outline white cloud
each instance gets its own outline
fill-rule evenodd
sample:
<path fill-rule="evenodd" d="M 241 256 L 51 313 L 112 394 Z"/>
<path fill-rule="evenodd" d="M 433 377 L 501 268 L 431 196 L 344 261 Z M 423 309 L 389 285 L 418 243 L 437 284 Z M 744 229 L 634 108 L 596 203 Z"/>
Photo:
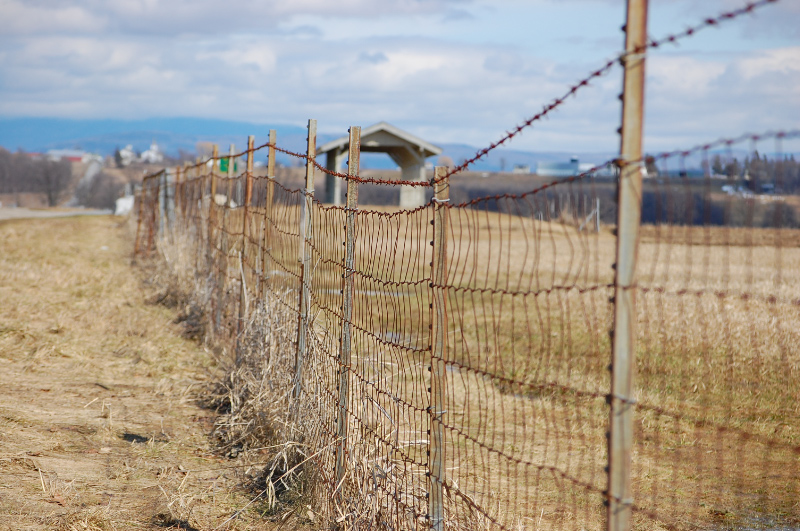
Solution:
<path fill-rule="evenodd" d="M 234 71 L 239 70 L 255 69 L 260 74 L 271 74 L 275 69 L 277 59 L 274 53 L 262 43 L 250 41 L 245 43 L 236 43 L 236 45 L 221 51 L 204 51 L 197 54 L 198 61 L 209 61 L 218 63 L 213 67 L 222 72 L 229 68 Z"/>
<path fill-rule="evenodd" d="M 199 0 L 0 0 L 0 18 L 17 21 L 0 38 L 0 115 L 90 117 L 192 116 L 236 119 L 268 123 L 304 123 L 309 118 L 318 118 L 321 132 L 387 120 L 436 141 L 486 145 L 566 91 L 571 84 L 602 64 L 597 58 L 613 54 L 620 43 L 618 3 L 607 0 L 536 1 L 375 0 L 243 0 L 228 4 Z M 781 11 L 769 6 L 726 33 L 707 32 L 707 40 L 650 53 L 647 130 L 654 149 L 673 149 L 690 138 L 707 139 L 799 124 L 800 48 L 758 37 L 767 21 L 775 22 L 776 13 L 793 14 L 800 2 L 783 1 Z M 520 149 L 607 150 L 616 149 L 621 73 L 618 67 L 517 139 L 510 147 Z M 677 31 L 696 18 L 742 2 L 714 0 L 704 4 L 659 0 L 654 7 L 679 12 Z M 739 47 L 743 31 L 750 31 L 748 49 L 720 53 L 733 34 Z M 573 24 L 556 26 L 543 16 L 549 13 Z M 714 54 L 702 48 L 714 40 Z M 612 29 L 591 33 L 595 26 Z"/>
<path fill-rule="evenodd" d="M 80 6 L 59 4 L 55 6 L 43 4 L 39 2 L 24 2 L 17 0 L 3 0 L 0 4 L 0 18 L 5 21 L 3 31 L 5 35 L 47 34 L 54 32 L 97 32 L 105 26 L 105 22 L 103 18 Z"/>
<path fill-rule="evenodd" d="M 0 4 L 0 15 L 3 20 L 14 20 L 10 28 L 3 31 L 18 34 L 37 34 L 44 30 L 67 32 L 87 32 L 96 33 L 112 28 L 117 31 L 153 34 L 192 33 L 223 34 L 245 30 L 256 30 L 275 27 L 282 23 L 290 23 L 295 17 L 311 14 L 322 17 L 369 19 L 382 17 L 442 14 L 452 14 L 453 8 L 470 2 L 463 0 L 338 0 L 240 0 L 236 2 L 222 3 L 212 0 L 59 0 L 3 0 Z"/>
<path fill-rule="evenodd" d="M 800 83 L 800 47 L 758 51 L 728 60 L 723 58 L 688 56 L 674 56 L 651 61 L 647 100 L 647 129 L 651 136 L 650 150 L 665 150 L 683 147 L 675 139 L 692 138 L 709 140 L 748 133 L 795 128 L 800 121 L 800 95 L 796 88 Z"/>
<path fill-rule="evenodd" d="M 695 98 L 707 95 L 713 88 L 713 82 L 726 70 L 726 65 L 720 62 L 706 61 L 690 56 L 681 56 L 673 55 L 661 56 L 653 54 L 649 58 L 646 67 L 649 83 L 648 88 L 657 90 L 664 88 L 670 92 L 675 99 Z"/>
<path fill-rule="evenodd" d="M 748 80 L 754 79 L 764 75 L 773 73 L 794 74 L 800 73 L 800 46 L 778 49 L 766 50 L 753 55 L 738 62 L 737 66 L 743 77 Z M 796 90 L 792 92 L 800 99 L 800 91 Z"/>

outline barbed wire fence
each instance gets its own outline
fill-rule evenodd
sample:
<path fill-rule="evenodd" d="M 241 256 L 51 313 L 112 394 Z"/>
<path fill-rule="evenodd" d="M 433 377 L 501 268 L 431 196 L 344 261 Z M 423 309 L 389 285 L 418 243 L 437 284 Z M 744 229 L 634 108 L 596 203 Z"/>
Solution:
<path fill-rule="evenodd" d="M 751 12 L 777 0 L 760 0 L 655 41 L 646 37 L 646 1 L 629 0 L 626 51 L 586 77 L 538 113 L 454 169 L 436 167 L 429 181 L 404 181 L 360 176 L 360 127 L 350 127 L 348 173 L 335 173 L 316 162 L 316 121 L 310 120 L 306 154 L 280 148 L 273 130 L 266 144 L 220 155 L 146 177 L 139 196 L 136 254 L 151 254 L 159 238 L 189 243 L 197 276 L 209 282 L 210 327 L 215 340 L 229 346 L 238 364 L 253 355 L 272 372 L 278 415 L 272 437 L 301 446 L 317 487 L 318 510 L 340 528 L 436 529 L 787 529 L 800 523 L 800 388 L 796 383 L 800 369 L 800 176 L 792 159 L 784 157 L 782 143 L 800 138 L 797 130 L 742 136 L 651 157 L 642 154 L 645 52 Z M 620 63 L 625 73 L 620 157 L 572 177 L 548 182 L 528 191 L 455 201 L 459 178 L 472 164 L 560 106 Z M 359 187 L 423 186 L 432 198 L 420 208 L 405 210 L 359 203 Z M 346 205 L 321 203 L 315 179 L 320 172 L 346 181 Z M 304 186 L 276 176 L 277 151 L 306 162 Z M 597 231 L 587 228 L 587 216 L 599 198 L 616 198 Z M 267 169 L 255 171 L 255 157 L 266 152 Z M 238 173 L 234 161 L 245 158 L 247 169 Z"/>

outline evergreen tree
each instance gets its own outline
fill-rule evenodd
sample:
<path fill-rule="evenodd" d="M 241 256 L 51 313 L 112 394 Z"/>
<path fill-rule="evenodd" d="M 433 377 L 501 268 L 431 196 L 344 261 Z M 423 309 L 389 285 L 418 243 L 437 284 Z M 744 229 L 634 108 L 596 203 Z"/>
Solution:
<path fill-rule="evenodd" d="M 725 173 L 722 161 L 720 155 L 716 154 L 713 158 L 711 167 L 713 175 L 722 175 Z"/>

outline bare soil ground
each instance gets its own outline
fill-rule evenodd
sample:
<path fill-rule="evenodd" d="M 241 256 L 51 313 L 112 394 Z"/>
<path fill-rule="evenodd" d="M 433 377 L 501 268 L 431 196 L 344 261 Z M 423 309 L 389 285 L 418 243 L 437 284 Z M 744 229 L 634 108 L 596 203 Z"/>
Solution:
<path fill-rule="evenodd" d="M 213 364 L 211 356 L 195 342 L 181 338 L 179 326 L 172 323 L 179 310 L 153 304 L 142 274 L 130 266 L 130 241 L 119 220 L 106 216 L 0 222 L 0 530 L 234 529 L 241 530 L 270 529 L 276 527 L 262 518 L 257 502 L 248 504 L 253 495 L 241 489 L 243 471 L 234 467 L 233 461 L 215 456 L 207 435 L 213 424 L 214 412 L 200 408 L 195 398 Z"/>

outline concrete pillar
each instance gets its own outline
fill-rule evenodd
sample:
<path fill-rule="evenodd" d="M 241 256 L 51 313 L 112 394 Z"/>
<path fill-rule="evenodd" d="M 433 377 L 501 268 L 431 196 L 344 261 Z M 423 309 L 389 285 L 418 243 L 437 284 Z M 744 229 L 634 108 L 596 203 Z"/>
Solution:
<path fill-rule="evenodd" d="M 342 205 L 342 179 L 326 173 L 325 197 L 324 202 L 335 205 Z M 345 156 L 345 152 L 338 149 L 326 152 L 326 169 L 338 173 L 342 173 L 343 161 Z"/>
<path fill-rule="evenodd" d="M 415 187 L 411 186 L 401 186 L 400 193 L 399 206 L 402 208 L 413 209 L 422 206 L 425 202 L 425 187 L 419 186 Z M 423 162 L 411 165 L 401 167 L 401 179 L 404 181 L 425 181 L 426 175 L 424 161 Z"/>

